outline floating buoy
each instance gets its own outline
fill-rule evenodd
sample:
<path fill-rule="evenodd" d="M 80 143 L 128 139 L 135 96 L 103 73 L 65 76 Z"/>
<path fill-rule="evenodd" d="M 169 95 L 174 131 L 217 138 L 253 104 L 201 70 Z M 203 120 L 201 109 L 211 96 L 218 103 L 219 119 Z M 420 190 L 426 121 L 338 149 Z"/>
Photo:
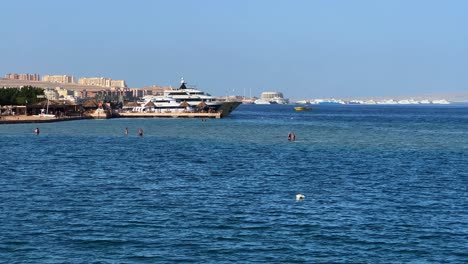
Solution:
<path fill-rule="evenodd" d="M 296 201 L 301 201 L 305 199 L 305 195 L 301 194 L 296 194 Z"/>

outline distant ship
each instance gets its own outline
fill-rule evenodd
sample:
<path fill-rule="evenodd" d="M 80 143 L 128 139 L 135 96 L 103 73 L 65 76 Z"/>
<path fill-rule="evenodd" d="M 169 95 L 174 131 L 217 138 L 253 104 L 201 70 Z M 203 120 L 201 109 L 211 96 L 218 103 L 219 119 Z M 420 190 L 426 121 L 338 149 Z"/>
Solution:
<path fill-rule="evenodd" d="M 177 89 L 170 89 L 164 90 L 163 95 L 149 95 L 142 97 L 134 107 L 133 105 L 124 107 L 124 110 L 135 112 L 145 112 L 149 111 L 160 112 L 173 112 L 175 113 L 187 111 L 189 112 L 196 111 L 221 112 L 221 116 L 224 117 L 228 115 L 239 106 L 242 102 L 230 102 L 220 101 L 215 97 L 198 89 L 186 87 L 186 83 L 183 78 L 181 81 L 181 86 Z"/>
<path fill-rule="evenodd" d="M 280 92 L 262 92 L 261 95 L 260 99 L 255 100 L 255 104 L 288 104 L 289 102 L 289 100 L 284 98 L 283 94 Z"/>

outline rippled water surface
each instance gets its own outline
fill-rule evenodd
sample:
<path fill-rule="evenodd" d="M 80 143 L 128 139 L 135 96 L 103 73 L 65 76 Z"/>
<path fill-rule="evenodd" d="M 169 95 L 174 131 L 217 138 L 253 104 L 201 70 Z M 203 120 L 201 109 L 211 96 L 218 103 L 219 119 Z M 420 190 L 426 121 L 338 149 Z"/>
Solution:
<path fill-rule="evenodd" d="M 204 122 L 199 119 L 131 119 L 89 120 L 44 124 L 0 125 L 0 260 L 6 263 L 155 263 L 174 262 L 221 263 L 225 262 L 302 263 L 468 263 L 468 106 L 417 107 L 389 106 L 315 106 L 311 112 L 295 112 L 291 106 L 241 105 L 229 118 Z M 298 139 L 289 143 L 286 135 L 292 130 Z M 300 192 L 306 199 L 297 203 L 294 196 Z M 42 130 L 39 136 L 32 134 L 36 125 Z M 144 137 L 136 136 L 139 127 L 145 131 Z M 125 126 L 131 134 L 124 136 Z"/>

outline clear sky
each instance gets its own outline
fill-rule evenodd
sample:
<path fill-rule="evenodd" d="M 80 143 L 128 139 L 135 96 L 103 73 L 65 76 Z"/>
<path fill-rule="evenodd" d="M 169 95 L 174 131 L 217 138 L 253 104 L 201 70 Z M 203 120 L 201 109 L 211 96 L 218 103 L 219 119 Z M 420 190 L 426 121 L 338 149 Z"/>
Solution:
<path fill-rule="evenodd" d="M 130 87 L 140 87 L 152 85 L 178 85 L 182 76 L 187 82 L 215 95 L 242 94 L 259 96 L 261 91 L 282 91 L 287 98 L 382 96 L 430 93 L 468 90 L 468 1 L 394 0 L 369 1 L 301 0 L 284 1 L 262 0 L 160 0 L 106 0 L 34 1 L 2 1 L 0 8 L 0 76 L 9 73 L 69 74 L 78 77 L 108 77 L 126 80 Z"/>

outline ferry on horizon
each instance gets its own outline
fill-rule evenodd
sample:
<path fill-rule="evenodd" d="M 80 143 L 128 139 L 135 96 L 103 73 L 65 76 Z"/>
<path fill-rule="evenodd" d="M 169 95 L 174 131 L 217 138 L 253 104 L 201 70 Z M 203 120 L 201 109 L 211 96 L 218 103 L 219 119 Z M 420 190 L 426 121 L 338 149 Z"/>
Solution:
<path fill-rule="evenodd" d="M 262 92 L 261 95 L 260 99 L 255 100 L 254 104 L 288 104 L 289 102 L 289 100 L 284 98 L 283 94 L 280 92 Z"/>

